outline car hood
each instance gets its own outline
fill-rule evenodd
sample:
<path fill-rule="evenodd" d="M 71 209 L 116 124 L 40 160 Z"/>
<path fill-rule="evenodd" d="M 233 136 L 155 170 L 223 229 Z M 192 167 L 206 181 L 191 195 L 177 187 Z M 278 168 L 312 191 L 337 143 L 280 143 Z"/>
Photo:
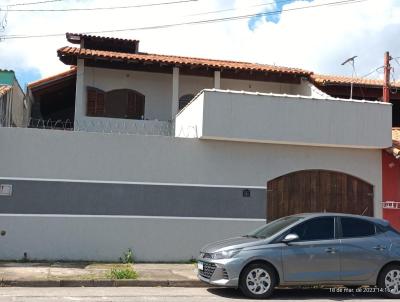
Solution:
<path fill-rule="evenodd" d="M 228 250 L 232 249 L 248 247 L 252 246 L 261 245 L 267 243 L 266 239 L 262 238 L 262 239 L 258 238 L 248 237 L 241 236 L 243 237 L 235 237 L 215 242 L 208 244 L 203 247 L 202 247 L 200 251 L 204 253 L 212 253 L 224 250 Z"/>

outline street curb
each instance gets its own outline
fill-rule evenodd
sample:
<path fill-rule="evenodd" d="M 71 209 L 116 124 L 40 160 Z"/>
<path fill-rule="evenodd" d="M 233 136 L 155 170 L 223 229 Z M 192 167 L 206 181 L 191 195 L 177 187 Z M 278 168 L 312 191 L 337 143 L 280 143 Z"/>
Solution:
<path fill-rule="evenodd" d="M 97 279 L 95 280 L 0 280 L 0 287 L 210 287 L 210 285 L 202 282 L 198 280 L 124 280 L 102 279 Z"/>

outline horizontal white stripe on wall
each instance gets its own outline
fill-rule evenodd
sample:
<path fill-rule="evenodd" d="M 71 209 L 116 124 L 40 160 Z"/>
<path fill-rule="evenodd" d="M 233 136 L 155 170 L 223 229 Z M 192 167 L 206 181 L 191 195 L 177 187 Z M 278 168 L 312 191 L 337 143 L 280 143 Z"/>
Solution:
<path fill-rule="evenodd" d="M 257 221 L 261 222 L 265 222 L 267 220 L 263 219 L 237 218 L 229 218 L 207 217 L 188 217 L 166 216 L 139 216 L 131 215 L 133 216 L 123 215 L 81 215 L 59 214 L 0 214 L 0 217 L 29 217 L 52 218 L 97 218 L 118 219 L 122 218 L 127 219 L 152 219 L 175 220 L 201 220 L 224 221 L 246 221 L 253 222 L 251 221 L 257 222 Z"/>
<path fill-rule="evenodd" d="M 116 184 L 125 184 L 148 185 L 171 186 L 176 186 L 199 187 L 207 187 L 228 188 L 232 188 L 255 189 L 266 189 L 266 186 L 259 186 L 237 185 L 226 185 L 204 184 L 200 184 L 178 183 L 174 183 L 152 182 L 142 182 L 120 181 L 116 181 L 94 180 L 90 180 L 68 179 L 58 179 L 36 178 L 10 177 L 0 177 L 0 180 L 4 180 L 27 181 L 35 181 L 56 182 L 60 182 L 83 183 L 93 183 Z"/>

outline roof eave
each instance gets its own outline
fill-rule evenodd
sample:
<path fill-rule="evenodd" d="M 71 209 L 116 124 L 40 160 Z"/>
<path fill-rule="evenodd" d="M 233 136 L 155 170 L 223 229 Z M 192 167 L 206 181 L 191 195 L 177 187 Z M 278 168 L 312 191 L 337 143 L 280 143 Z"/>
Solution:
<path fill-rule="evenodd" d="M 208 68 L 214 70 L 234 70 L 254 72 L 262 72 L 279 74 L 283 74 L 295 77 L 305 77 L 309 78 L 312 72 L 300 70 L 278 70 L 264 71 L 255 69 L 239 68 L 222 67 L 218 66 L 204 66 L 204 64 L 177 63 L 171 62 L 163 62 L 155 61 L 151 60 L 145 61 L 141 59 L 134 59 L 130 60 L 128 59 L 115 57 L 111 58 L 104 57 L 91 54 L 91 55 L 79 53 L 65 53 L 61 48 L 58 52 L 58 57 L 64 64 L 69 65 L 77 65 L 77 60 L 80 59 L 96 60 L 125 62 L 127 63 L 141 62 L 149 64 L 161 64 L 161 65 L 174 67 L 175 66 L 181 66 L 199 68 Z"/>
<path fill-rule="evenodd" d="M 71 69 L 52 76 L 45 78 L 39 80 L 28 84 L 28 89 L 33 93 L 40 90 L 55 84 L 65 81 L 67 81 L 76 77 L 76 68 L 71 68 Z"/>

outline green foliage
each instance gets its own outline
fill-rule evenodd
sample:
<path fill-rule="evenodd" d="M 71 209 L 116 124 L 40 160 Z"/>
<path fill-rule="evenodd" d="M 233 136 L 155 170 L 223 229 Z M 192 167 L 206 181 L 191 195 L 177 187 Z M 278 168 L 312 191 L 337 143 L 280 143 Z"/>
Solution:
<path fill-rule="evenodd" d="M 108 275 L 109 278 L 114 279 L 137 279 L 138 277 L 138 273 L 133 269 L 131 265 L 127 265 L 123 267 L 113 267 Z"/>
<path fill-rule="evenodd" d="M 128 264 L 133 264 L 134 262 L 134 257 L 133 253 L 131 249 L 128 249 L 127 252 L 124 252 L 122 257 L 120 257 L 120 261 L 123 263 Z"/>

